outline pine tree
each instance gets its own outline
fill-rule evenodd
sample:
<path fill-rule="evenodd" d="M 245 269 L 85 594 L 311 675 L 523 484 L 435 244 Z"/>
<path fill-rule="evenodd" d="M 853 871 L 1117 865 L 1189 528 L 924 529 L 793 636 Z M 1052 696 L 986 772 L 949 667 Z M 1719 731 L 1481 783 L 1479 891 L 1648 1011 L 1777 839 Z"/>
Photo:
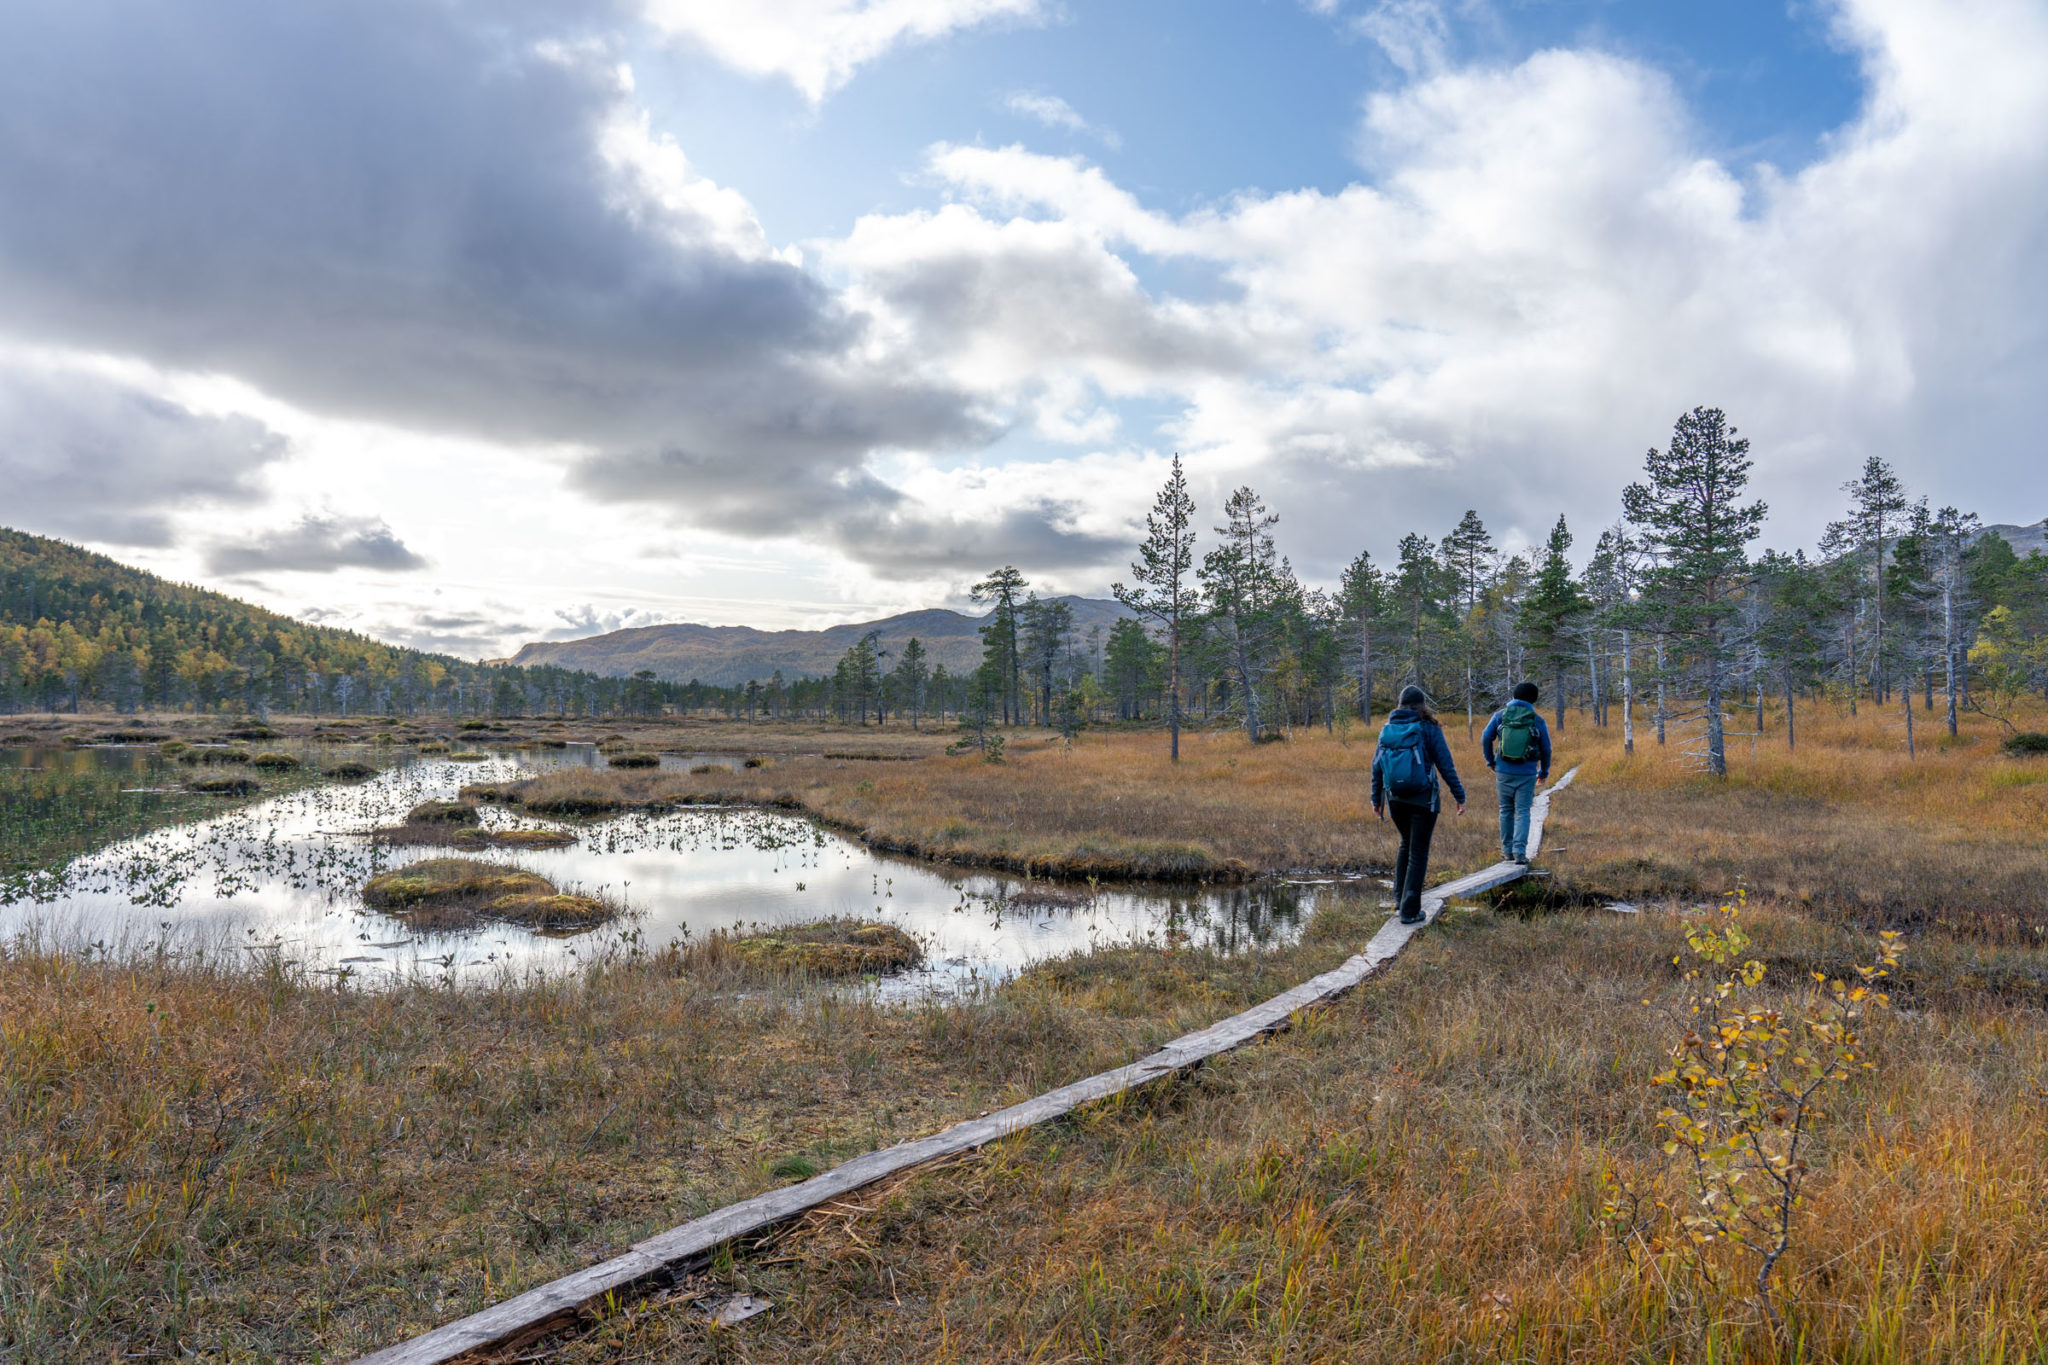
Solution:
<path fill-rule="evenodd" d="M 1476 510 L 1468 509 L 1454 530 L 1441 541 L 1442 562 L 1456 583 L 1460 645 L 1464 658 L 1464 683 L 1469 737 L 1474 727 L 1477 658 L 1480 645 L 1474 629 L 1478 606 L 1491 581 L 1496 557 L 1493 542 Z"/>
<path fill-rule="evenodd" d="M 992 606 L 991 620 L 981 628 L 984 645 L 984 663 L 998 683 L 1003 724 L 1012 724 L 1021 719 L 1021 667 L 1019 633 L 1020 596 L 1029 584 L 1015 566 L 1004 566 L 970 588 L 970 597 L 977 605 Z"/>
<path fill-rule="evenodd" d="M 1796 748 L 1797 729 L 1796 702 L 1799 679 L 1813 675 L 1825 650 L 1825 624 L 1834 607 L 1823 574 L 1808 562 L 1802 550 L 1789 556 L 1770 550 L 1757 564 L 1752 589 L 1762 605 L 1761 651 L 1778 672 L 1779 689 L 1785 706 L 1788 750 Z"/>
<path fill-rule="evenodd" d="M 1116 701 L 1118 718 L 1128 721 L 1140 718 L 1144 696 L 1159 684 L 1158 676 L 1165 652 L 1137 618 L 1123 618 L 1112 625 L 1104 652 L 1104 673 Z"/>
<path fill-rule="evenodd" d="M 1423 686 L 1428 658 L 1433 644 L 1442 632 L 1449 609 L 1450 589 L 1447 574 L 1428 538 L 1412 532 L 1402 538 L 1397 547 L 1398 559 L 1389 595 L 1400 622 L 1401 643 L 1408 658 L 1407 678 L 1418 686 Z"/>
<path fill-rule="evenodd" d="M 926 689 L 930 675 L 927 652 L 918 639 L 912 636 L 905 644 L 892 675 L 896 683 L 899 697 L 910 709 L 913 730 L 917 731 L 924 706 Z"/>
<path fill-rule="evenodd" d="M 1952 737 L 1956 735 L 1966 663 L 1965 624 L 1972 615 L 1967 551 L 1980 532 L 1979 517 L 1945 506 L 1930 516 L 1923 516 L 1916 528 L 1918 572 L 1908 590 L 1922 602 L 1928 619 L 1929 643 L 1943 678 L 1946 730 Z"/>
<path fill-rule="evenodd" d="M 1175 453 L 1168 480 L 1156 498 L 1153 510 L 1147 517 L 1147 535 L 1131 568 L 1137 587 L 1115 584 L 1112 593 L 1127 609 L 1159 622 L 1165 631 L 1168 660 L 1167 706 L 1171 761 L 1178 762 L 1179 752 L 1182 653 L 1185 627 L 1197 610 L 1198 600 L 1192 575 L 1195 534 L 1193 522 L 1196 507 L 1189 493 L 1180 457 Z"/>
<path fill-rule="evenodd" d="M 1064 690 L 1061 665 L 1073 627 L 1071 603 L 1058 599 L 1042 601 L 1032 594 L 1020 610 L 1021 648 L 1024 664 L 1037 696 L 1039 724 L 1047 726 L 1053 725 L 1054 695 L 1056 690 Z"/>
<path fill-rule="evenodd" d="M 1574 658 L 1573 633 L 1587 609 L 1587 601 L 1576 580 L 1567 553 L 1574 540 L 1561 514 L 1548 538 L 1523 610 L 1525 630 L 1538 655 L 1548 664 L 1551 673 L 1557 728 L 1563 731 L 1566 717 L 1565 675 Z"/>
<path fill-rule="evenodd" d="M 1210 612 L 1226 632 L 1229 660 L 1244 711 L 1248 736 L 1255 745 L 1261 738 L 1260 692 L 1268 662 L 1266 654 L 1292 572 L 1282 573 L 1271 529 L 1278 521 L 1249 486 L 1236 489 L 1225 503 L 1225 522 L 1215 528 L 1223 543 L 1205 556 L 1198 575 L 1207 592 Z"/>
<path fill-rule="evenodd" d="M 1758 535 L 1768 510 L 1763 502 L 1742 503 L 1751 467 L 1748 439 L 1739 437 L 1721 410 L 1699 407 L 1678 418 L 1667 450 L 1649 449 L 1645 459 L 1646 482 L 1630 484 L 1622 497 L 1626 514 L 1658 561 L 1649 585 L 1663 612 L 1667 632 L 1692 644 L 1704 671 L 1708 770 L 1715 776 L 1727 775 L 1723 699 L 1723 638 L 1747 564 L 1746 545 Z"/>
<path fill-rule="evenodd" d="M 1343 573 L 1338 596 L 1338 604 L 1350 626 L 1356 645 L 1356 703 L 1359 720 L 1370 722 L 1374 676 L 1374 645 L 1377 626 L 1386 607 L 1387 587 L 1384 574 L 1372 563 L 1369 552 L 1361 551 Z"/>
<path fill-rule="evenodd" d="M 1867 459 L 1860 477 L 1841 486 L 1851 500 L 1851 513 L 1845 524 L 1868 557 L 1873 621 L 1871 647 L 1867 658 L 1873 703 L 1883 704 L 1890 679 L 1886 668 L 1885 585 L 1886 547 L 1900 535 L 1909 502 L 1902 483 L 1886 462 L 1874 455 Z"/>
<path fill-rule="evenodd" d="M 1588 667 L 1595 723 L 1603 727 L 1607 724 L 1606 697 L 1608 691 L 1598 671 L 1603 660 L 1612 661 L 1600 644 L 1601 631 L 1612 632 L 1618 639 L 1622 679 L 1624 753 L 1633 752 L 1633 686 L 1631 625 L 1628 615 L 1634 593 L 1636 546 L 1623 527 L 1615 526 L 1602 531 L 1581 580 L 1590 612 L 1588 631 Z"/>

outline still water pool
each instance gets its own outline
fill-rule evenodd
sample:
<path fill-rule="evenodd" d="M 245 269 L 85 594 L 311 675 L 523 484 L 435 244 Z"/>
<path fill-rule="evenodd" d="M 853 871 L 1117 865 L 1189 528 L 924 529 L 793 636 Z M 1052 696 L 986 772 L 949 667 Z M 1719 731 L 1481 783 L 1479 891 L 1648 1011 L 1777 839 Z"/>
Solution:
<path fill-rule="evenodd" d="M 623 901 L 629 913 L 608 926 L 564 938 L 497 923 L 456 933 L 423 933 L 363 905 L 361 887 L 375 873 L 448 850 L 383 846 L 365 837 L 423 800 L 453 797 L 464 783 L 511 781 L 551 767 L 603 762 L 583 745 L 566 750 L 493 754 L 481 763 L 415 756 L 365 782 L 325 784 L 111 845 L 53 872 L 0 881 L 0 940 L 22 935 L 114 953 L 207 947 L 262 957 L 273 953 L 367 985 L 416 975 L 471 980 L 503 973 L 565 970 L 604 955 L 649 951 L 720 928 L 785 925 L 840 914 L 888 920 L 920 939 L 926 966 L 881 984 L 885 995 L 919 994 L 1001 979 L 1040 958 L 1140 940 L 1235 950 L 1289 941 L 1328 898 L 1383 894 L 1376 881 L 1301 881 L 1228 888 L 1080 885 L 974 872 L 877 853 L 796 815 L 698 806 L 572 826 L 484 808 L 486 828 L 570 828 L 579 842 L 563 849 L 465 854 L 532 869 L 562 888 Z M 94 749 L 73 751 L 0 751 L 0 768 L 46 762 L 74 771 L 118 772 L 139 791 L 186 776 L 147 750 Z M 300 749 L 309 762 L 338 761 L 361 751 Z M 709 756 L 686 756 L 677 763 L 732 762 Z"/>

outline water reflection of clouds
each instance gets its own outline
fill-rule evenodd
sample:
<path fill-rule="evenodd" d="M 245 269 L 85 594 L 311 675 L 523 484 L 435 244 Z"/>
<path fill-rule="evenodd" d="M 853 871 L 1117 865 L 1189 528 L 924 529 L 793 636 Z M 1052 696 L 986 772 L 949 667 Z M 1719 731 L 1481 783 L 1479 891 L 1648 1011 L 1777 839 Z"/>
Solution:
<path fill-rule="evenodd" d="M 540 768 L 590 764 L 596 755 L 578 748 L 496 756 L 482 764 L 418 758 L 361 784 L 321 786 L 112 846 L 74 863 L 60 883 L 0 909 L 0 935 L 35 932 L 130 949 L 159 940 L 234 945 L 235 952 L 275 952 L 370 980 L 391 974 L 565 969 L 606 953 L 656 949 L 676 939 L 739 926 L 777 926 L 838 914 L 886 919 L 918 937 L 929 955 L 926 969 L 885 988 L 893 994 L 1003 978 L 1036 959 L 1144 940 L 1236 951 L 1293 937 L 1325 896 L 1357 894 L 1351 883 L 1287 884 L 1205 889 L 1158 887 L 1091 888 L 952 869 L 876 852 L 789 814 L 733 808 L 694 808 L 628 816 L 576 828 L 581 842 L 566 848 L 477 855 L 527 866 L 565 889 L 616 896 L 631 908 L 625 921 L 570 939 L 495 924 L 458 934 L 419 934 L 361 905 L 360 885 L 375 872 L 447 850 L 372 846 L 359 832 L 395 823 L 420 800 L 452 797 L 464 783 L 506 781 Z M 135 756 L 66 754 L 66 770 L 137 770 Z M 489 807 L 484 822 L 491 827 L 535 826 L 545 822 Z M 682 755 L 677 763 L 711 761 L 711 756 Z"/>

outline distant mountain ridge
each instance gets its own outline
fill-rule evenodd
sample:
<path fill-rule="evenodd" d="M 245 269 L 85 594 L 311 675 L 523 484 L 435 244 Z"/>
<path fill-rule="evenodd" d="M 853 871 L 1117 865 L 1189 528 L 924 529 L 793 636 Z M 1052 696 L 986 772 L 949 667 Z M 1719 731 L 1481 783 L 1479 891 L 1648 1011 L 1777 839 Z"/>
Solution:
<path fill-rule="evenodd" d="M 2016 525 L 1998 524 L 1983 526 L 1981 534 L 1986 535 L 1996 534 L 2006 541 L 2018 556 L 2024 558 L 2034 552 L 2048 553 L 2048 517 L 2039 522 L 2031 525 Z"/>
<path fill-rule="evenodd" d="M 977 667 L 984 651 L 979 631 L 991 616 L 970 616 L 940 607 L 817 630 L 765 630 L 744 626 L 714 626 L 686 623 L 630 628 L 576 640 L 526 643 L 508 662 L 524 666 L 548 664 L 622 678 L 647 669 L 664 681 L 733 686 L 769 678 L 779 670 L 786 680 L 828 675 L 848 649 L 869 632 L 877 633 L 889 667 L 910 638 L 918 639 L 933 663 L 955 674 Z M 1131 613 L 1112 600 L 1062 597 L 1073 611 L 1076 638 L 1085 642 L 1092 628 L 1106 634 L 1113 624 Z"/>

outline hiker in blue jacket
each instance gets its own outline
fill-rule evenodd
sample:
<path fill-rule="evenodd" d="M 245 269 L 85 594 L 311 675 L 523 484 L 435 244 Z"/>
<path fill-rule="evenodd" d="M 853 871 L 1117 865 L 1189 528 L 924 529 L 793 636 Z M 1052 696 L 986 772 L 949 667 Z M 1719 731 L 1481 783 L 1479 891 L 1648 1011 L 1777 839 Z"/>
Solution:
<path fill-rule="evenodd" d="M 1371 800 L 1376 815 L 1384 821 L 1390 815 L 1402 838 L 1394 874 L 1395 895 L 1401 924 L 1423 923 L 1422 903 L 1431 839 L 1440 808 L 1440 796 L 1436 773 L 1441 773 L 1456 801 L 1457 814 L 1464 815 L 1466 798 L 1443 731 L 1421 688 L 1409 685 L 1400 695 L 1399 706 L 1391 713 L 1380 734 L 1372 765 Z"/>
<path fill-rule="evenodd" d="M 1496 773 L 1503 857 L 1512 862 L 1526 864 L 1532 802 L 1537 785 L 1548 777 L 1552 759 L 1551 741 L 1546 724 L 1535 707 L 1540 691 L 1535 683 L 1526 681 L 1514 686 L 1511 701 L 1491 718 L 1482 735 L 1482 749 L 1487 766 Z"/>

